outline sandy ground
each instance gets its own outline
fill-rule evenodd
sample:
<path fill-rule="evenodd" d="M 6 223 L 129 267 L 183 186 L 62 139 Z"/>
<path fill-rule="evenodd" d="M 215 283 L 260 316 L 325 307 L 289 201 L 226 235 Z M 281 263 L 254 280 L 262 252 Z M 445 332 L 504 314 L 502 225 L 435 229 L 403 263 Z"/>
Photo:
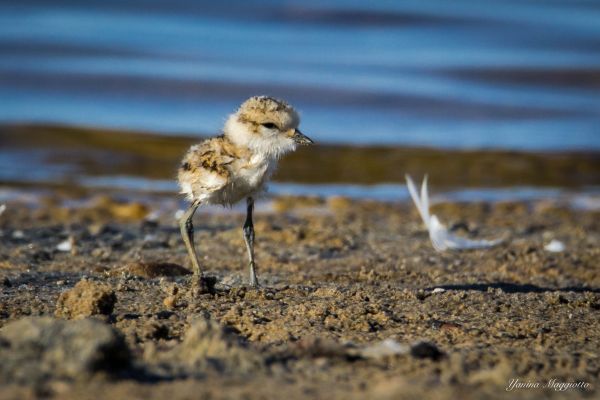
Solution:
<path fill-rule="evenodd" d="M 342 399 L 558 397 L 597 397 L 600 372 L 600 220 L 598 212 L 574 210 L 552 202 L 436 205 L 433 211 L 462 235 L 477 237 L 507 236 L 507 242 L 494 250 L 439 254 L 434 251 L 412 205 L 329 199 L 280 198 L 274 201 L 273 209 L 255 216 L 260 290 L 246 288 L 247 268 L 240 213 L 198 213 L 196 238 L 207 275 L 217 280 L 211 292 L 192 297 L 185 250 L 171 208 L 156 215 L 157 201 L 117 203 L 109 199 L 93 196 L 83 201 L 49 197 L 35 208 L 13 200 L 0 217 L 0 399 L 52 396 L 63 399 L 108 398 L 148 399 L 229 398 L 315 398 Z M 522 388 L 506 391 L 511 379 L 545 386 L 551 378 L 559 382 L 587 382 L 587 389 Z M 565 243 L 566 252 L 545 252 L 544 245 L 554 238 Z"/>

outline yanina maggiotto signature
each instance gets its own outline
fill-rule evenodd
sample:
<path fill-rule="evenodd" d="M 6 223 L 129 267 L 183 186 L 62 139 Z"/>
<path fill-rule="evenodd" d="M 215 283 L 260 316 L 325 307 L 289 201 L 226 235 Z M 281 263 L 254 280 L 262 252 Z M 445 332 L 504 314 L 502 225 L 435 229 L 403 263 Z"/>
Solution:
<path fill-rule="evenodd" d="M 507 391 L 512 391 L 522 389 L 552 389 L 556 391 L 564 391 L 578 389 L 590 390 L 592 387 L 590 383 L 581 381 L 568 381 L 562 382 L 553 378 L 544 383 L 545 382 L 533 381 L 522 381 L 518 379 L 510 379 L 505 389 Z"/>

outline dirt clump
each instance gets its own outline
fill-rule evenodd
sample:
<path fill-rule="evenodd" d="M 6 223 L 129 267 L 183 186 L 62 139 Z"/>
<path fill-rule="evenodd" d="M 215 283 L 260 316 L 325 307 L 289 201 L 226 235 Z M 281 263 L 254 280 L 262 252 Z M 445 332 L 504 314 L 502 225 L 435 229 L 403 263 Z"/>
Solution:
<path fill-rule="evenodd" d="M 183 365 L 188 374 L 193 375 L 203 371 L 212 370 L 227 374 L 248 374 L 255 373 L 264 369 L 264 365 L 262 357 L 251 349 L 240 336 L 235 333 L 232 329 L 222 325 L 215 321 L 207 318 L 199 317 L 193 321 L 186 332 L 182 343 L 174 349 L 169 355 L 181 365 Z"/>
<path fill-rule="evenodd" d="M 95 315 L 110 315 L 113 311 L 117 299 L 115 293 L 110 286 L 85 279 L 81 279 L 72 289 L 62 293 L 59 297 L 56 305 L 55 316 L 70 319 L 84 318 Z"/>
<path fill-rule="evenodd" d="M 28 317 L 6 324 L 0 332 L 0 383 L 17 383 L 27 385 L 35 385 L 51 379 L 72 380 L 88 378 L 93 374 L 101 371 L 111 374 L 124 370 L 130 365 L 130 354 L 121 335 L 112 327 L 98 320 L 88 319 L 73 321 L 67 321 L 46 317 Z"/>

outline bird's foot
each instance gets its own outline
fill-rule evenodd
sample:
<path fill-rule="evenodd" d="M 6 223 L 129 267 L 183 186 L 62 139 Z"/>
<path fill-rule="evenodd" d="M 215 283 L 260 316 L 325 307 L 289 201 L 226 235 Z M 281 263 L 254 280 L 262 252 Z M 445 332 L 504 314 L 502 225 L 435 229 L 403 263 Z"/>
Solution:
<path fill-rule="evenodd" d="M 196 298 L 200 295 L 205 294 L 213 294 L 215 291 L 215 285 L 217 281 L 216 277 L 212 277 L 201 275 L 193 275 L 191 283 L 191 293 L 192 299 Z"/>
<path fill-rule="evenodd" d="M 255 265 L 253 261 L 251 261 L 250 264 L 250 277 L 249 284 L 251 288 L 256 289 L 260 288 L 260 285 L 257 278 L 255 271 Z"/>
<path fill-rule="evenodd" d="M 256 278 L 257 277 L 254 277 L 250 279 L 250 285 L 249 283 L 250 288 L 255 289 L 260 289 L 261 287 L 261 286 Z"/>

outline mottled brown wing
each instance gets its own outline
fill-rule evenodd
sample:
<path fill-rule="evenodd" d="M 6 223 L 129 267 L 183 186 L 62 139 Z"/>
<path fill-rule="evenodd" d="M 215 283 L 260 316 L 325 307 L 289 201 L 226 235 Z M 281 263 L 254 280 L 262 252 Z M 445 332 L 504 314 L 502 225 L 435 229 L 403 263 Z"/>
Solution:
<path fill-rule="evenodd" d="M 232 163 L 235 158 L 223 151 L 222 145 L 219 138 L 214 138 L 206 141 L 198 145 L 192 146 L 185 156 L 179 169 L 179 182 L 182 189 L 182 192 L 193 198 L 198 198 L 205 194 L 209 194 L 222 188 L 230 181 L 230 171 L 227 166 Z"/>

